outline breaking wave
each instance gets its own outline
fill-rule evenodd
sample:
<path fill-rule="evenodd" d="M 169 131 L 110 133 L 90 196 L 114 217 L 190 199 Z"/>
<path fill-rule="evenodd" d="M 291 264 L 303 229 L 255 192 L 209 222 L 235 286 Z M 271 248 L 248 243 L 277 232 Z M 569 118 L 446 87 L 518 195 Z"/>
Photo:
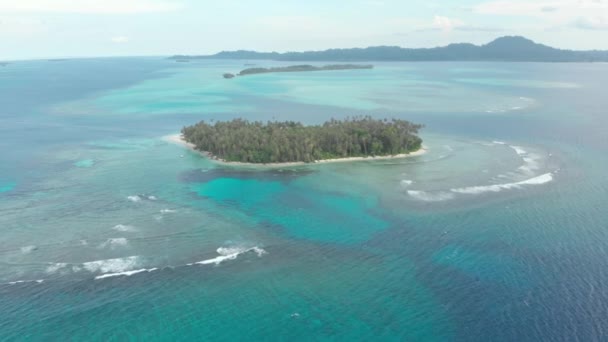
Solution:
<path fill-rule="evenodd" d="M 124 247 L 128 246 L 128 240 L 125 238 L 111 238 L 99 245 L 99 248 L 111 248 L 113 249 L 117 247 Z"/>
<path fill-rule="evenodd" d="M 21 253 L 26 254 L 28 254 L 38 249 L 38 247 L 33 245 L 29 245 L 31 246 L 25 246 L 20 248 Z"/>
<path fill-rule="evenodd" d="M 129 271 L 137 267 L 140 263 L 140 257 L 136 256 L 130 256 L 130 257 L 100 260 L 81 263 L 50 263 L 46 269 L 46 273 L 51 274 L 59 273 L 64 274 L 72 272 L 74 273 L 82 271 L 87 271 L 93 273 L 112 273 Z"/>
<path fill-rule="evenodd" d="M 35 280 L 22 280 L 14 281 L 2 284 L 0 284 L 1 285 L 15 285 L 20 284 L 35 283 L 39 284 L 44 282 L 44 279 L 39 279 Z"/>
<path fill-rule="evenodd" d="M 267 253 L 265 250 L 259 247 L 255 246 L 250 248 L 234 247 L 221 247 L 217 249 L 218 256 L 214 258 L 200 261 L 194 263 L 188 264 L 189 266 L 194 265 L 206 265 L 213 264 L 218 265 L 223 262 L 228 260 L 232 260 L 236 259 L 239 255 L 244 254 L 250 252 L 255 252 L 259 258 L 260 257 Z"/>
<path fill-rule="evenodd" d="M 413 184 L 413 181 L 411 180 L 401 180 L 400 184 L 405 187 L 409 186 Z"/>
<path fill-rule="evenodd" d="M 148 269 L 143 269 L 128 271 L 113 273 L 109 273 L 100 275 L 95 277 L 96 280 L 104 279 L 113 277 L 124 276 L 132 276 L 132 275 L 141 273 L 146 272 L 152 272 L 158 270 L 158 268 L 152 268 Z"/>
<path fill-rule="evenodd" d="M 99 272 L 102 273 L 115 273 L 128 271 L 133 269 L 139 265 L 140 261 L 140 257 L 136 256 L 131 256 L 129 257 L 112 259 L 108 259 L 88 262 L 82 264 L 83 269 L 93 273 Z"/>
<path fill-rule="evenodd" d="M 128 225 L 118 224 L 112 228 L 113 230 L 121 232 L 134 232 L 138 230 L 133 226 L 129 225 Z"/>
<path fill-rule="evenodd" d="M 510 146 L 519 156 L 527 154 L 527 151 L 522 148 L 523 147 L 515 146 Z"/>
<path fill-rule="evenodd" d="M 499 184 L 480 186 L 475 186 L 451 189 L 452 192 L 462 194 L 479 194 L 487 192 L 499 192 L 503 190 L 513 189 L 517 189 L 523 186 L 528 185 L 539 185 L 547 183 L 553 180 L 553 173 L 547 173 L 542 175 L 518 182 L 510 183 Z"/>
<path fill-rule="evenodd" d="M 418 200 L 429 202 L 436 202 L 449 200 L 454 198 L 454 195 L 450 193 L 441 191 L 439 192 L 415 191 L 417 190 L 407 190 L 408 195 Z"/>
<path fill-rule="evenodd" d="M 141 273 L 148 273 L 160 270 L 167 267 L 171 268 L 188 266 L 203 265 L 219 265 L 225 261 L 237 259 L 241 255 L 251 253 L 261 257 L 268 252 L 262 248 L 257 246 L 250 247 L 234 246 L 229 247 L 221 247 L 216 250 L 218 256 L 213 258 L 191 263 L 174 266 L 167 265 L 163 266 L 156 266 L 149 268 L 144 268 L 144 259 L 139 256 L 132 256 L 120 258 L 107 259 L 92 261 L 81 263 L 48 263 L 46 269 L 46 274 L 54 274 L 62 276 L 73 275 L 83 272 L 93 274 L 95 280 L 124 276 L 130 276 Z M 32 282 L 41 283 L 45 280 L 41 279 L 39 280 L 19 280 L 0 285 L 12 285 Z"/>
<path fill-rule="evenodd" d="M 127 196 L 127 199 L 132 202 L 136 203 L 141 201 L 142 200 L 140 196 L 136 195 L 131 195 L 133 196 Z"/>

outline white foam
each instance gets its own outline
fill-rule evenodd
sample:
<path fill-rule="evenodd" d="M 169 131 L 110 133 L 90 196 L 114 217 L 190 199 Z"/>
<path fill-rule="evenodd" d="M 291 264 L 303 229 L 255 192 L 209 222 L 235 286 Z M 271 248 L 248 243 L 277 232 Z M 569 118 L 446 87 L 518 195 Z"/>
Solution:
<path fill-rule="evenodd" d="M 494 141 L 491 143 L 495 144 L 500 145 L 505 145 L 505 142 L 499 141 Z"/>
<path fill-rule="evenodd" d="M 20 248 L 20 251 L 24 254 L 28 254 L 37 249 L 37 247 L 33 245 L 29 245 L 31 246 L 25 246 Z"/>
<path fill-rule="evenodd" d="M 136 203 L 141 201 L 141 197 L 137 195 L 132 195 L 134 196 L 128 196 L 127 199 L 131 201 Z"/>
<path fill-rule="evenodd" d="M 150 269 L 141 269 L 137 270 L 120 272 L 103 274 L 95 277 L 96 280 L 109 278 L 113 277 L 124 276 L 132 276 L 132 275 L 141 273 L 146 272 L 152 272 L 158 270 L 158 268 L 152 268 Z"/>
<path fill-rule="evenodd" d="M 133 226 L 129 225 L 128 225 L 118 224 L 112 228 L 113 230 L 123 232 L 134 232 L 138 230 Z"/>
<path fill-rule="evenodd" d="M 40 279 L 36 280 L 22 280 L 14 281 L 6 283 L 6 284 L 11 285 L 21 284 L 26 283 L 37 283 L 39 284 L 44 282 L 44 279 Z"/>
<path fill-rule="evenodd" d="M 411 190 L 407 190 L 408 195 L 418 200 L 429 202 L 436 202 L 449 200 L 454 198 L 453 194 L 445 192 L 431 192 Z"/>
<path fill-rule="evenodd" d="M 108 259 L 88 262 L 82 264 L 83 268 L 88 271 L 94 273 L 98 272 L 105 273 L 115 273 L 129 271 L 133 269 L 139 265 L 140 259 L 138 256 L 131 256 L 129 257 L 112 259 Z"/>
<path fill-rule="evenodd" d="M 527 151 L 522 148 L 523 147 L 517 146 L 510 146 L 519 156 L 527 154 Z"/>
<path fill-rule="evenodd" d="M 536 169 L 537 171 L 540 167 L 538 160 L 541 158 L 537 155 L 533 154 L 529 154 L 526 156 L 521 158 L 523 159 L 524 165 L 520 166 L 518 169 L 528 174 L 533 174 Z"/>
<path fill-rule="evenodd" d="M 467 194 L 479 194 L 489 192 L 499 192 L 503 190 L 514 189 L 520 188 L 526 185 L 539 185 L 547 183 L 552 181 L 553 177 L 552 173 L 548 173 L 519 182 L 510 183 L 498 184 L 479 186 L 473 186 L 467 187 L 450 189 L 453 193 Z"/>
<path fill-rule="evenodd" d="M 99 245 L 99 248 L 111 248 L 113 249 L 117 247 L 126 247 L 128 244 L 128 240 L 125 238 L 120 237 L 122 238 L 111 238 L 107 240 L 103 243 Z"/>
<path fill-rule="evenodd" d="M 46 273 L 55 273 L 60 270 L 66 267 L 68 265 L 65 263 L 51 263 L 46 269 Z"/>
<path fill-rule="evenodd" d="M 148 196 L 148 199 L 152 201 L 156 201 L 157 199 L 157 197 L 153 196 Z"/>
<path fill-rule="evenodd" d="M 409 186 L 413 184 L 413 181 L 411 180 L 401 180 L 400 185 L 401 183 L 401 186 L 405 187 Z"/>
<path fill-rule="evenodd" d="M 247 248 L 237 247 L 221 247 L 217 249 L 217 253 L 221 255 L 214 258 L 201 261 L 193 263 L 187 265 L 195 265 L 193 264 L 206 265 L 213 264 L 218 265 L 223 262 L 228 260 L 232 260 L 236 259 L 240 255 L 249 252 L 255 252 L 258 257 L 268 253 L 265 250 L 256 246 L 256 247 Z"/>
<path fill-rule="evenodd" d="M 172 213 L 176 213 L 177 211 L 178 210 L 168 209 L 163 209 L 159 211 L 163 214 Z"/>

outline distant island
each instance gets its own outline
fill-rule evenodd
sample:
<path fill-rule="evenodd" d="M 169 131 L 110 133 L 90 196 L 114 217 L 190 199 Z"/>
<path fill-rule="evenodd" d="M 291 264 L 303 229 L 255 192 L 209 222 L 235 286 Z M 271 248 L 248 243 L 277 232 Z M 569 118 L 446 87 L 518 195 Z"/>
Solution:
<path fill-rule="evenodd" d="M 204 59 L 262 60 L 293 61 L 439 61 L 492 61 L 515 62 L 608 62 L 608 51 L 600 51 L 596 50 L 586 51 L 562 50 L 539 44 L 520 36 L 509 36 L 499 38 L 487 44 L 479 46 L 467 43 L 453 44 L 443 47 L 414 49 L 394 46 L 382 46 L 363 48 L 339 49 L 333 49 L 322 51 L 294 52 L 280 53 L 276 52 L 234 51 L 224 51 L 210 56 L 196 56 L 178 55 L 169 58 L 177 60 Z"/>
<path fill-rule="evenodd" d="M 254 164 L 285 163 L 306 163 L 342 160 L 359 160 L 369 158 L 390 158 L 403 157 L 422 151 L 422 139 L 416 135 L 422 126 L 404 120 L 392 119 L 377 120 L 367 116 L 337 120 L 333 119 L 321 125 L 306 126 L 293 121 L 279 122 L 252 122 L 242 119 L 236 119 L 226 122 L 217 122 L 210 124 L 204 121 L 182 129 L 180 139 L 171 138 L 175 142 L 182 142 L 214 159 L 223 162 L 237 162 Z"/>
<path fill-rule="evenodd" d="M 235 75 L 231 73 L 224 73 L 223 77 L 227 79 L 231 79 L 237 76 L 243 76 L 259 74 L 272 73 L 304 72 L 321 71 L 343 70 L 360 69 L 372 69 L 373 65 L 342 64 L 341 64 L 337 64 L 333 65 L 318 66 L 306 65 L 298 65 L 283 67 L 279 67 L 263 68 L 259 67 L 255 68 L 248 68 L 241 71 Z"/>
<path fill-rule="evenodd" d="M 340 64 L 339 64 L 334 65 L 319 66 L 305 65 L 298 65 L 283 67 L 261 68 L 250 68 L 242 70 L 238 75 L 243 76 L 256 74 L 271 73 L 296 72 L 326 71 L 339 70 L 364 69 L 372 69 L 373 65 Z"/>

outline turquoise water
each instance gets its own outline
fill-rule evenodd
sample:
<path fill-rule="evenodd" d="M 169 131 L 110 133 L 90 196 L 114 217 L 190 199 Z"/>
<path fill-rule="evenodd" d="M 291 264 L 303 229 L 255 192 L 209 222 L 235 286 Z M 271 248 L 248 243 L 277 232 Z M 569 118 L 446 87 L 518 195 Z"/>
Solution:
<path fill-rule="evenodd" d="M 239 61 L 202 61 L 178 63 L 156 58 L 73 60 L 57 63 L 38 61 L 12 63 L 0 70 L 0 308 L 0 340 L 244 340 L 467 340 L 601 340 L 607 331 L 607 256 L 608 145 L 605 86 L 608 74 L 605 64 L 471 63 L 378 63 L 373 70 L 261 75 L 225 80 L 220 74 L 245 68 Z M 429 151 L 421 156 L 398 160 L 321 164 L 285 168 L 222 167 L 162 139 L 199 120 L 219 120 L 242 116 L 255 120 L 295 120 L 311 123 L 358 114 L 403 118 L 427 125 L 421 134 Z M 260 65 L 285 65 L 267 61 Z"/>

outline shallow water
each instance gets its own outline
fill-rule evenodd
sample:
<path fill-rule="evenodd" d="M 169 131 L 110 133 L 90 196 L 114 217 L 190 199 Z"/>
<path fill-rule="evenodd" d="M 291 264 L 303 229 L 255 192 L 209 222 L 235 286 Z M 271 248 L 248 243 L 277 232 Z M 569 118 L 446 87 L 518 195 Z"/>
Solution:
<path fill-rule="evenodd" d="M 604 64 L 466 63 L 378 63 L 374 70 L 258 75 L 226 80 L 220 74 L 244 69 L 241 62 L 219 61 L 176 62 L 153 58 L 71 60 L 60 63 L 37 61 L 11 63 L 0 71 L 0 230 L 0 339 L 52 340 L 57 339 L 199 339 L 480 340 L 600 340 L 607 327 L 607 253 L 608 148 L 605 85 L 608 73 Z M 311 123 L 358 114 L 403 118 L 427 125 L 422 134 L 429 153 L 405 159 L 301 166 L 278 169 L 222 167 L 161 139 L 198 120 L 225 119 L 241 116 L 257 120 L 295 120 Z M 259 62 L 265 66 L 285 63 Z"/>

